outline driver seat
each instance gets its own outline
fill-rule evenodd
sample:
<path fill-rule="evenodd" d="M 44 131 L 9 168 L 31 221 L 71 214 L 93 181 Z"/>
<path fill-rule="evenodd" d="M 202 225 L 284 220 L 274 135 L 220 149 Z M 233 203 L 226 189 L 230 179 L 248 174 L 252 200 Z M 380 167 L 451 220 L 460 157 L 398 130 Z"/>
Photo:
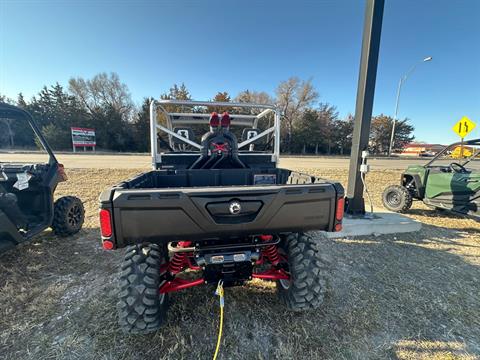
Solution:
<path fill-rule="evenodd" d="M 210 117 L 210 131 L 203 135 L 201 140 L 202 150 L 201 157 L 190 166 L 190 169 L 213 169 L 236 168 L 246 168 L 246 165 L 238 158 L 238 142 L 235 135 L 229 131 L 230 123 L 230 117 L 228 113 L 224 112 L 220 121 L 218 114 L 214 111 Z"/>
<path fill-rule="evenodd" d="M 2 192 L 2 189 L 0 187 L 0 211 L 3 211 L 13 224 L 19 229 L 27 230 L 28 224 L 26 217 L 20 209 L 18 202 L 17 196 L 15 194 L 6 192 Z"/>

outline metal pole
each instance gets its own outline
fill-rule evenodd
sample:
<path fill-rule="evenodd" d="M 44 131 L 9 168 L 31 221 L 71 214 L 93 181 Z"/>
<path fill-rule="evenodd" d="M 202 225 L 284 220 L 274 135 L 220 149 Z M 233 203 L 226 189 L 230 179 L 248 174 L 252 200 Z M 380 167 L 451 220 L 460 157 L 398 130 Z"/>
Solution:
<path fill-rule="evenodd" d="M 365 214 L 365 206 L 363 196 L 363 192 L 364 188 L 359 170 L 362 162 L 362 151 L 367 149 L 369 140 L 371 119 L 374 97 L 377 67 L 384 7 L 384 0 L 367 0 L 365 16 L 360 67 L 357 94 L 354 128 L 350 161 L 347 194 L 347 204 L 346 213 L 353 215 L 361 215 Z"/>
<path fill-rule="evenodd" d="M 398 88 L 397 93 L 395 109 L 395 113 L 393 121 L 391 136 L 389 147 L 388 156 L 391 156 L 394 146 L 394 136 L 395 132 L 396 122 L 398 118 L 399 100 L 400 98 L 401 88 L 404 83 L 407 79 L 413 72 L 419 64 L 424 62 L 428 62 L 432 60 L 432 56 L 427 56 L 429 57 L 424 58 L 421 62 L 415 63 L 400 79 Z"/>
<path fill-rule="evenodd" d="M 403 80 L 404 78 L 402 77 L 399 82 L 397 93 L 395 109 L 394 117 L 392 127 L 391 137 L 389 146 L 388 155 L 390 157 L 394 146 L 394 136 L 397 118 L 398 116 L 399 102 L 401 90 L 403 84 Z"/>
<path fill-rule="evenodd" d="M 151 99 L 150 106 L 150 133 L 151 155 L 152 167 L 155 171 L 156 169 L 156 164 L 157 146 L 156 117 L 155 100 Z"/>

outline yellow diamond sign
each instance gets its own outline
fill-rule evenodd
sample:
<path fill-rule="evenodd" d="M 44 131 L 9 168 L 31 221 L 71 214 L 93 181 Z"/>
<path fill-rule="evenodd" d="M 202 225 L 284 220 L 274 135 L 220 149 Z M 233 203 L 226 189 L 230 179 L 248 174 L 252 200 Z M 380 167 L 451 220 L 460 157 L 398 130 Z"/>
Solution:
<path fill-rule="evenodd" d="M 453 126 L 452 130 L 459 135 L 462 139 L 466 137 L 476 126 L 476 124 L 471 120 L 468 117 L 464 116 Z"/>

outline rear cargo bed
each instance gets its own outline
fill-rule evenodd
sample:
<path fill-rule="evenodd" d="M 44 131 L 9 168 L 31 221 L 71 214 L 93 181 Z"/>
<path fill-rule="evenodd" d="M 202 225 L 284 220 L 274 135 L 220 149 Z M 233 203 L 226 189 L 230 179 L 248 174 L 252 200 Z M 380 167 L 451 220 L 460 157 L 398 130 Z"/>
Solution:
<path fill-rule="evenodd" d="M 312 230 L 333 231 L 336 199 L 343 196 L 343 189 L 340 184 L 327 182 L 321 179 L 283 169 L 230 169 L 226 170 L 158 170 L 144 173 L 101 194 L 101 207 L 112 212 L 115 237 L 118 247 L 143 241 L 158 242 L 181 240 L 233 238 L 247 235 Z M 241 209 L 238 213 L 232 214 L 230 207 L 233 203 L 239 204 Z"/>

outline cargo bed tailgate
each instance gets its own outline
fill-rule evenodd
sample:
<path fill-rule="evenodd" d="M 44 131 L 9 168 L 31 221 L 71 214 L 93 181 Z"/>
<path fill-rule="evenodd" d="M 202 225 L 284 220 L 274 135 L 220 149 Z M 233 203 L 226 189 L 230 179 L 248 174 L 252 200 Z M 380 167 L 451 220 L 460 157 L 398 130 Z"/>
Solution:
<path fill-rule="evenodd" d="M 250 234 L 277 233 L 290 231 L 323 230 L 331 231 L 334 221 L 336 199 L 338 195 L 335 186 L 329 183 L 317 183 L 305 185 L 239 186 L 196 188 L 151 189 L 113 189 L 111 199 L 113 220 L 117 244 L 120 246 L 141 241 L 170 241 L 186 239 L 232 237 Z"/>

